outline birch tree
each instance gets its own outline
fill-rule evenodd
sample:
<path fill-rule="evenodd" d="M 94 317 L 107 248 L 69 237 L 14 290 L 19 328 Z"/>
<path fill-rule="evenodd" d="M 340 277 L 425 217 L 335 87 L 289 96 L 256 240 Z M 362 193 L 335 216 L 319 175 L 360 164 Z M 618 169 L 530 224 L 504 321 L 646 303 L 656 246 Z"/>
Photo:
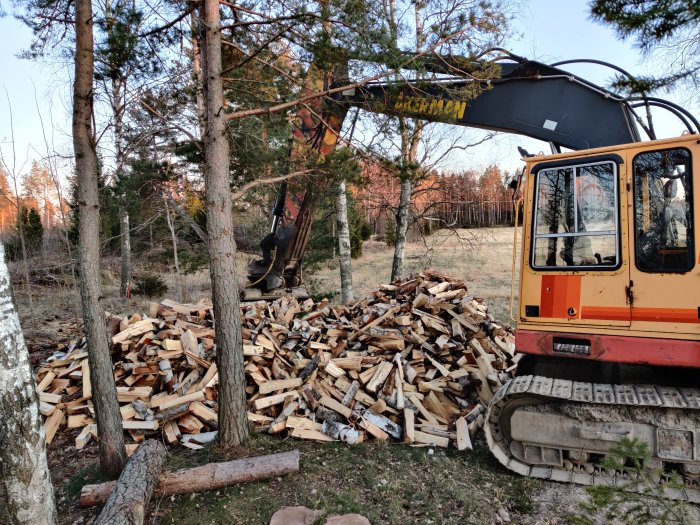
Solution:
<path fill-rule="evenodd" d="M 239 293 L 235 268 L 236 245 L 233 237 L 232 202 L 229 178 L 229 151 L 223 93 L 221 25 L 218 0 L 202 0 L 203 36 L 203 65 L 205 116 L 204 156 L 205 160 L 205 183 L 208 239 L 214 318 L 216 325 L 216 346 L 219 375 L 219 420 L 218 443 L 223 448 L 241 444 L 249 438 L 249 431 L 246 413 L 246 401 L 243 351 L 239 302 Z"/>
<path fill-rule="evenodd" d="M 120 206 L 119 211 L 120 231 L 121 261 L 120 284 L 120 296 L 125 300 L 129 296 L 131 276 L 131 247 L 129 221 L 129 215 L 124 206 Z"/>
<path fill-rule="evenodd" d="M 10 277 L 5 260 L 4 245 L 0 242 L 0 406 L 2 410 L 2 425 L 0 429 L 0 497 L 6 504 L 0 514 L 0 521 L 13 525 L 52 525 L 57 522 L 53 491 L 46 457 L 45 438 L 39 410 L 33 375 L 18 316 L 13 301 Z"/>
<path fill-rule="evenodd" d="M 341 289 L 341 302 L 345 304 L 351 302 L 353 298 L 352 267 L 351 256 L 351 244 L 348 217 L 348 211 L 346 187 L 345 180 L 341 180 L 338 186 L 338 194 L 336 200 L 337 230 L 338 238 L 338 245 L 340 265 Z"/>

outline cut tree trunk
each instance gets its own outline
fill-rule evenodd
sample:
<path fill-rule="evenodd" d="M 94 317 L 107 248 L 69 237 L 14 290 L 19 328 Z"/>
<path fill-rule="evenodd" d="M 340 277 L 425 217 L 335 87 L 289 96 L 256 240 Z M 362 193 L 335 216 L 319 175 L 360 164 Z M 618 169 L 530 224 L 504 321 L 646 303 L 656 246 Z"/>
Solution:
<path fill-rule="evenodd" d="M 120 207 L 119 213 L 120 215 L 120 230 L 121 252 L 121 267 L 120 290 L 120 296 L 124 299 L 128 298 L 130 290 L 129 284 L 131 279 L 131 259 L 130 238 L 129 215 L 124 207 Z"/>
<path fill-rule="evenodd" d="M 10 277 L 5 261 L 4 245 L 0 242 L 0 406 L 2 410 L 3 427 L 0 433 L 0 500 L 5 502 L 0 513 L 0 522 L 16 525 L 22 524 L 51 525 L 57 522 L 53 491 L 46 458 L 45 435 L 42 426 L 35 386 L 28 354 L 13 301 Z"/>
<path fill-rule="evenodd" d="M 95 413 L 98 429 L 101 466 L 107 475 L 116 477 L 123 467 L 126 457 L 121 419 L 114 380 L 104 319 L 104 311 L 101 303 L 99 221 L 98 170 L 94 130 L 92 126 L 94 57 L 93 24 L 92 6 L 90 0 L 76 0 L 75 8 L 76 24 L 76 44 L 72 126 L 78 194 L 79 232 L 78 258 L 80 270 L 80 288 L 84 328 L 90 350 L 88 355 Z"/>
<path fill-rule="evenodd" d="M 220 463 L 212 463 L 189 469 L 184 469 L 162 475 L 153 493 L 154 497 L 159 497 L 218 489 L 233 484 L 253 481 L 275 477 L 299 471 L 299 450 Z M 81 491 L 80 500 L 80 505 L 86 507 L 100 505 L 108 499 L 117 483 L 112 481 L 100 484 L 84 486 Z"/>
<path fill-rule="evenodd" d="M 246 400 L 243 350 L 238 286 L 235 264 L 236 246 L 233 236 L 232 201 L 230 190 L 229 163 L 229 148 L 223 98 L 221 25 L 218 0 L 203 0 L 203 39 L 205 114 L 205 175 L 207 222 L 214 320 L 216 327 L 217 362 L 219 373 L 218 401 L 220 406 L 218 443 L 223 447 L 239 445 L 248 439 L 249 431 L 246 413 Z"/>
<path fill-rule="evenodd" d="M 337 225 L 340 265 L 341 287 L 341 302 L 347 304 L 353 300 L 352 274 L 351 251 L 351 245 L 348 216 L 347 199 L 345 180 L 342 180 L 339 184 L 336 203 Z"/>
<path fill-rule="evenodd" d="M 141 444 L 126 465 L 115 485 L 94 525 L 140 525 L 144 523 L 145 512 L 153 492 L 159 480 L 166 453 L 165 447 L 158 441 L 150 439 Z"/>

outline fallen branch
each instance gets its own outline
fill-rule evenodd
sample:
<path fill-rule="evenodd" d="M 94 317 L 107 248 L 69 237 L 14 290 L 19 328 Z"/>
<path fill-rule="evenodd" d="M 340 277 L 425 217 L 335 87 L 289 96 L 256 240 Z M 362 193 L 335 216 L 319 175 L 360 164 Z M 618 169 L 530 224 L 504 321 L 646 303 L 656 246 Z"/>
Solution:
<path fill-rule="evenodd" d="M 212 463 L 189 469 L 184 469 L 162 475 L 153 493 L 157 497 L 212 490 L 233 484 L 247 482 L 279 476 L 294 472 L 298 472 L 300 455 L 298 449 L 287 452 L 220 463 Z M 83 486 L 80 497 L 80 505 L 84 507 L 96 506 L 101 504 L 107 500 L 117 484 L 113 481 L 100 484 Z"/>

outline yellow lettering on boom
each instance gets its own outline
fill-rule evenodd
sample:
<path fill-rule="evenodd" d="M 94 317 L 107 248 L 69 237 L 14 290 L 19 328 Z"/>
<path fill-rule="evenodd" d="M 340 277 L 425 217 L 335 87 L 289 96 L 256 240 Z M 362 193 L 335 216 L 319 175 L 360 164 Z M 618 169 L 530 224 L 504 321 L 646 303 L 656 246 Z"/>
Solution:
<path fill-rule="evenodd" d="M 393 107 L 394 111 L 401 112 L 414 113 L 418 115 L 441 117 L 445 119 L 454 121 L 463 118 L 467 105 L 467 101 L 452 100 L 448 100 L 436 98 L 427 98 L 411 96 L 406 96 L 401 92 Z"/>
<path fill-rule="evenodd" d="M 455 105 L 456 111 L 456 115 L 455 119 L 459 118 L 459 119 L 463 118 L 466 108 L 467 104 L 466 101 L 458 101 Z"/>
<path fill-rule="evenodd" d="M 432 99 L 430 103 L 428 114 L 431 115 L 441 114 L 443 111 L 443 101 L 440 99 Z"/>
<path fill-rule="evenodd" d="M 400 93 L 398 98 L 394 106 L 394 110 L 398 111 L 403 110 L 405 102 L 405 99 L 403 93 Z"/>

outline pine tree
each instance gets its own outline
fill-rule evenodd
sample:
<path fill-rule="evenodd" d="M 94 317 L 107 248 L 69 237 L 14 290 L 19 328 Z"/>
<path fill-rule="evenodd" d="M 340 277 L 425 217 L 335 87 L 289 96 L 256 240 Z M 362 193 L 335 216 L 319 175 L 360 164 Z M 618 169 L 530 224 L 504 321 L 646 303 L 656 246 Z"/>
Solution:
<path fill-rule="evenodd" d="M 44 232 L 44 230 L 40 216 L 36 208 L 32 207 L 21 206 L 20 217 L 24 231 L 26 244 L 29 254 L 35 254 L 41 250 Z"/>
<path fill-rule="evenodd" d="M 700 80 L 700 5 L 697 1 L 677 0 L 594 0 L 590 5 L 593 19 L 614 27 L 621 39 L 634 38 L 638 47 L 646 54 L 657 52 L 668 58 L 669 69 L 659 75 L 636 78 L 617 77 L 616 86 L 626 88 L 635 93 L 642 93 L 661 88 L 667 88 L 679 83 L 688 83 L 696 88 Z"/>

